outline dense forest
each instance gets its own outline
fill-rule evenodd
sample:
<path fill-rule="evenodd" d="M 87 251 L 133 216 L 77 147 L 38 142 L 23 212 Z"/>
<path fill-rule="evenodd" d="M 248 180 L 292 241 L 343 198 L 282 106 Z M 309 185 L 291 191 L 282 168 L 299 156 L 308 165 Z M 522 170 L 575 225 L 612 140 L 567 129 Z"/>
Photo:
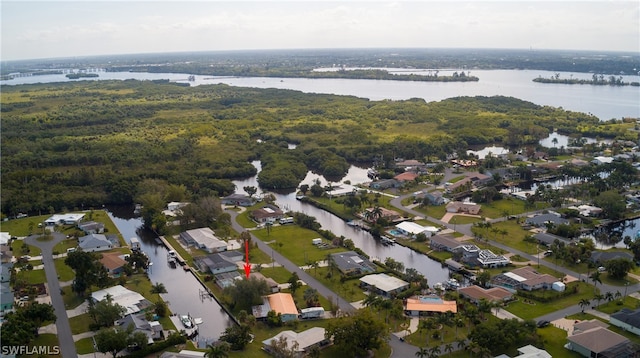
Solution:
<path fill-rule="evenodd" d="M 219 85 L 188 87 L 165 82 L 127 80 L 10 86 L 4 86 L 1 100 L 2 116 L 2 210 L 5 215 L 14 215 L 18 212 L 48 212 L 64 209 L 95 207 L 110 203 L 131 203 L 138 192 L 137 185 L 145 179 L 157 179 L 176 185 L 183 185 L 196 195 L 225 195 L 235 191 L 231 179 L 251 176 L 256 172 L 250 161 L 260 159 L 264 168 L 259 177 L 260 186 L 270 189 L 294 189 L 310 169 L 337 180 L 343 176 L 351 163 L 367 163 L 380 158 L 389 161 L 399 157 L 433 160 L 454 152 L 464 155 L 469 145 L 499 143 L 511 146 L 534 145 L 552 130 L 575 135 L 598 133 L 600 137 L 625 138 L 628 132 L 625 127 L 612 123 L 602 123 L 594 116 L 531 103 L 508 97 L 463 97 L 428 103 L 420 99 L 401 101 L 375 101 L 347 96 L 311 94 L 288 90 L 241 88 Z"/>

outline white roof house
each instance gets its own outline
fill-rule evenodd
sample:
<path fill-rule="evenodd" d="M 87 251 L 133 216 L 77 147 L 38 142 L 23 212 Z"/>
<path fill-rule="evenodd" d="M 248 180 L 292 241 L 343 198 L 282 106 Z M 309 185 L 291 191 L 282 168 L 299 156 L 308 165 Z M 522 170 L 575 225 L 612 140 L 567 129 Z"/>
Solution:
<path fill-rule="evenodd" d="M 438 228 L 431 226 L 423 226 L 416 223 L 408 221 L 404 221 L 396 225 L 396 228 L 402 232 L 407 235 L 414 236 L 423 233 L 429 237 L 434 234 L 438 232 Z"/>
<path fill-rule="evenodd" d="M 326 345 L 328 340 L 325 336 L 325 329 L 321 327 L 313 327 L 299 333 L 289 330 L 281 332 L 275 336 L 263 341 L 263 348 L 268 352 L 270 351 L 271 343 L 280 339 L 280 337 L 286 337 L 287 347 L 290 350 L 296 342 L 297 343 L 296 352 L 296 356 L 302 357 L 316 345 L 320 347 Z"/>
<path fill-rule="evenodd" d="M 107 295 L 110 295 L 114 303 L 116 303 L 126 308 L 128 314 L 137 313 L 150 304 L 142 295 L 134 291 L 129 290 L 121 285 L 118 285 L 94 292 L 91 295 L 92 299 L 96 302 L 106 299 Z"/>
<path fill-rule="evenodd" d="M 11 236 L 9 232 L 0 232 L 0 244 L 5 245 L 7 245 L 11 238 Z"/>
<path fill-rule="evenodd" d="M 227 243 L 224 241 L 217 238 L 214 233 L 210 228 L 205 227 L 197 229 L 189 230 L 180 234 L 180 237 L 188 243 L 188 244 L 197 246 L 197 247 L 205 250 L 210 253 L 214 253 L 228 250 L 227 249 Z"/>
<path fill-rule="evenodd" d="M 378 274 L 373 274 L 365 276 L 360 279 L 361 285 L 366 286 L 364 287 L 374 288 L 377 293 L 383 296 L 388 297 L 395 293 L 400 292 L 409 287 L 409 283 L 405 281 L 395 277 L 382 273 Z"/>
<path fill-rule="evenodd" d="M 67 214 L 56 214 L 45 220 L 45 224 L 48 226 L 59 225 L 77 225 L 82 219 L 86 215 L 83 213 L 71 213 Z"/>
<path fill-rule="evenodd" d="M 614 158 L 612 157 L 596 156 L 592 161 L 592 163 L 594 163 L 598 165 L 605 164 L 609 164 L 613 162 Z"/>

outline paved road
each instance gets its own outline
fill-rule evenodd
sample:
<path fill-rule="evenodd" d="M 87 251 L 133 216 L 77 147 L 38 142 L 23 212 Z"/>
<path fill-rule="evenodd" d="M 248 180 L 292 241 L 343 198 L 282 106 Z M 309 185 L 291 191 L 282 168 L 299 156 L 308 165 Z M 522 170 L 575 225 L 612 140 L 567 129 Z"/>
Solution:
<path fill-rule="evenodd" d="M 252 240 L 258 247 L 263 252 L 272 256 L 273 260 L 292 273 L 296 272 L 299 278 L 309 286 L 317 290 L 319 294 L 330 299 L 332 298 L 342 312 L 354 312 L 356 310 L 350 303 L 328 288 L 295 264 L 279 253 L 271 248 L 270 246 L 251 234 Z M 239 233 L 247 230 L 236 222 L 237 212 L 232 210 L 226 210 L 231 216 L 232 227 Z"/>
<path fill-rule="evenodd" d="M 57 333 L 62 357 L 67 358 L 77 357 L 77 353 L 66 310 L 60 291 L 60 286 L 52 255 L 53 247 L 58 243 L 65 239 L 65 235 L 54 232 L 52 241 L 38 241 L 36 236 L 31 236 L 24 239 L 26 243 L 37 247 L 42 250 L 42 260 L 46 276 L 51 302 L 55 312 Z"/>

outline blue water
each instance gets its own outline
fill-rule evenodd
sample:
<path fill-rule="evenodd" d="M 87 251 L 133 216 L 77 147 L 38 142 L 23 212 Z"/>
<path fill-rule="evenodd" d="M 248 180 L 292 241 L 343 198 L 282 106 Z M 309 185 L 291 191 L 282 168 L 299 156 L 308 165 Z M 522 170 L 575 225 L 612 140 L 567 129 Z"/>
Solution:
<path fill-rule="evenodd" d="M 391 235 L 398 236 L 404 235 L 401 233 L 403 232 L 401 232 L 397 230 L 393 229 L 388 231 Z"/>

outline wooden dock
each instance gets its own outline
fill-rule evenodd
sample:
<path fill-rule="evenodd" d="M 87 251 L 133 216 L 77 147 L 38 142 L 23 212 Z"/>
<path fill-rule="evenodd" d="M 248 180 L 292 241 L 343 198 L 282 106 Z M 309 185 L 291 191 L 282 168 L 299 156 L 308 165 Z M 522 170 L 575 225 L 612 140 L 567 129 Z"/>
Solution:
<path fill-rule="evenodd" d="M 186 264 L 186 260 L 183 259 L 180 255 L 165 238 L 164 236 L 159 236 L 159 238 L 168 250 L 173 251 L 175 254 L 175 258 L 181 266 Z"/>

